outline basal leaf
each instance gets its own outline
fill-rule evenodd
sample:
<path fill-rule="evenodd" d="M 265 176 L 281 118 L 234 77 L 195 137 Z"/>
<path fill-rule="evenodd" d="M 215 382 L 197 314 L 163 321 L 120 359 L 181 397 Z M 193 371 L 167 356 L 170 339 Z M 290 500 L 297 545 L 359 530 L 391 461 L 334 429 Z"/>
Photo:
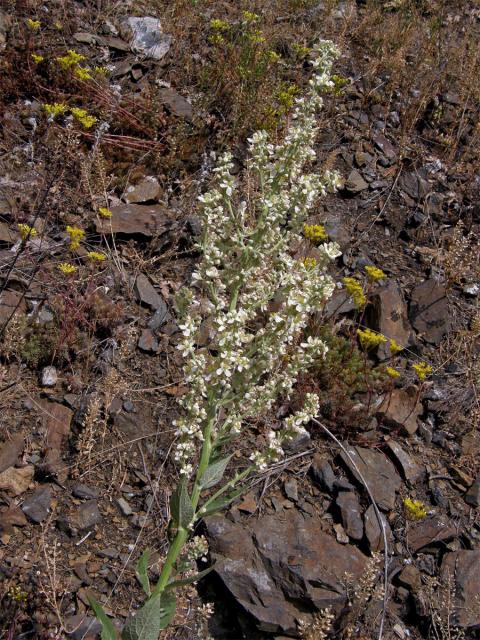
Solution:
<path fill-rule="evenodd" d="M 175 614 L 176 602 L 175 594 L 170 591 L 152 597 L 127 621 L 122 633 L 122 640 L 157 640 L 161 630 L 167 627 Z"/>
<path fill-rule="evenodd" d="M 94 612 L 96 617 L 102 625 L 101 640 L 117 640 L 118 637 L 117 632 L 112 622 L 108 617 L 105 612 L 103 608 L 93 596 L 88 596 L 88 600 L 90 605 Z"/>

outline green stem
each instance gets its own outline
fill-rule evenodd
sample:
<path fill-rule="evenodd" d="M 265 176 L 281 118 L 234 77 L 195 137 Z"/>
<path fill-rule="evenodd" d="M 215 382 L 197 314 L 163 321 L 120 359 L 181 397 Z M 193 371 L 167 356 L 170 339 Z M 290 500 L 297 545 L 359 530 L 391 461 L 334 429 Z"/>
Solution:
<path fill-rule="evenodd" d="M 170 547 L 158 581 L 152 592 L 152 597 L 160 595 L 164 590 L 168 583 L 173 569 L 178 557 L 180 554 L 189 534 L 188 530 L 183 528 L 179 528 L 177 534 Z"/>
<path fill-rule="evenodd" d="M 199 463 L 196 475 L 191 499 L 194 512 L 196 511 L 202 487 L 200 481 L 209 463 L 212 449 L 212 431 L 215 419 L 213 416 L 208 422 L 205 428 L 204 434 L 204 439 Z"/>

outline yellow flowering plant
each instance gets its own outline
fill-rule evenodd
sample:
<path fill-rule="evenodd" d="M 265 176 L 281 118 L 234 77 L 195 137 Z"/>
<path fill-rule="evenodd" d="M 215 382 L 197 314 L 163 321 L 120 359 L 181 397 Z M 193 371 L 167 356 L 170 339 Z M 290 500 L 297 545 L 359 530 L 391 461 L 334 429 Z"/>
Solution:
<path fill-rule="evenodd" d="M 35 31 L 39 30 L 41 26 L 41 22 L 39 20 L 31 19 L 33 18 L 28 18 L 26 22 L 27 25 L 30 30 Z"/>
<path fill-rule="evenodd" d="M 388 376 L 393 379 L 399 378 L 401 375 L 401 373 L 396 369 L 392 367 L 388 366 L 387 366 L 385 370 Z"/>
<path fill-rule="evenodd" d="M 71 113 L 74 119 L 82 125 L 85 129 L 89 129 L 97 122 L 97 118 L 89 114 L 86 110 L 76 107 L 71 109 Z"/>
<path fill-rule="evenodd" d="M 395 339 L 390 339 L 389 342 L 390 351 L 392 355 L 393 356 L 394 356 L 401 352 L 404 348 L 395 341 Z"/>
<path fill-rule="evenodd" d="M 56 103 L 44 103 L 42 106 L 43 110 L 53 119 L 57 116 L 62 115 L 68 110 L 68 106 L 63 103 L 54 102 Z"/>
<path fill-rule="evenodd" d="M 76 66 L 78 67 L 75 67 L 73 72 L 75 77 L 83 81 L 91 80 L 92 76 L 90 70 L 84 67 Z"/>
<path fill-rule="evenodd" d="M 81 61 L 85 60 L 85 56 L 76 52 L 75 50 L 69 49 L 65 55 L 57 57 L 56 60 L 60 66 L 63 70 L 67 70 L 78 65 Z"/>
<path fill-rule="evenodd" d="M 405 498 L 403 502 L 405 510 L 406 516 L 409 520 L 419 520 L 424 518 L 429 514 L 423 502 L 417 500 L 413 500 L 409 498 Z"/>
<path fill-rule="evenodd" d="M 420 362 L 412 365 L 412 370 L 413 368 L 419 380 L 419 381 L 423 382 L 426 378 L 426 377 L 432 373 L 433 369 L 431 366 L 424 362 Z"/>
<path fill-rule="evenodd" d="M 18 223 L 17 227 L 20 233 L 21 239 L 24 241 L 28 239 L 28 238 L 35 237 L 37 234 L 37 230 L 31 226 L 25 223 Z"/>
<path fill-rule="evenodd" d="M 377 282 L 377 281 L 385 279 L 387 277 L 385 273 L 380 269 L 374 266 L 368 265 L 366 266 L 365 267 L 365 271 L 367 275 L 368 280 L 372 282 Z"/>
<path fill-rule="evenodd" d="M 32 53 L 31 56 L 35 64 L 39 64 L 44 60 L 44 56 L 39 54 Z"/>
<path fill-rule="evenodd" d="M 379 333 L 375 332 L 368 328 L 364 329 L 365 330 L 359 329 L 357 331 L 357 335 L 359 339 L 361 345 L 363 349 L 368 350 L 373 349 L 377 347 L 381 344 L 387 342 L 386 337 Z"/>
<path fill-rule="evenodd" d="M 324 226 L 319 224 L 304 224 L 303 229 L 303 233 L 306 239 L 310 241 L 314 244 L 318 244 L 329 239 Z"/>
<path fill-rule="evenodd" d="M 108 219 L 112 217 L 113 214 L 112 213 L 110 209 L 106 207 L 100 207 L 98 210 L 98 215 L 99 213 L 100 217 Z"/>
<path fill-rule="evenodd" d="M 78 268 L 74 265 L 70 263 L 66 262 L 63 262 L 58 265 L 58 269 L 62 274 L 66 275 L 70 275 L 76 272 Z"/>
<path fill-rule="evenodd" d="M 106 258 L 105 254 L 99 252 L 93 251 L 91 251 L 87 253 L 87 257 L 94 262 L 102 262 L 106 260 Z"/>
<path fill-rule="evenodd" d="M 347 292 L 353 300 L 355 306 L 359 308 L 363 307 L 366 303 L 367 299 L 365 294 L 361 283 L 357 279 L 350 277 L 346 277 L 342 279 L 344 284 Z"/>
<path fill-rule="evenodd" d="M 73 251 L 79 248 L 81 242 L 85 236 L 85 231 L 80 228 L 73 226 L 67 225 L 66 230 L 69 235 L 70 239 L 70 243 L 69 248 Z"/>

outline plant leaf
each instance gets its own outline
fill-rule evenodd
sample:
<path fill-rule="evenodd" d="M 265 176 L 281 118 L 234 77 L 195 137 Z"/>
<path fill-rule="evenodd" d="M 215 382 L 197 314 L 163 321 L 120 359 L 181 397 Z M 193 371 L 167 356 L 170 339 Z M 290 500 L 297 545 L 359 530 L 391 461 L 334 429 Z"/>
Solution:
<path fill-rule="evenodd" d="M 122 633 L 122 640 L 157 640 L 161 630 L 167 627 L 173 618 L 176 607 L 176 598 L 174 592 L 163 592 L 162 594 L 151 597 L 126 623 Z"/>
<path fill-rule="evenodd" d="M 218 460 L 214 462 L 207 467 L 200 480 L 200 483 L 203 489 L 211 488 L 219 482 L 222 478 L 226 468 L 232 456 L 231 455 L 224 458 Z"/>
<path fill-rule="evenodd" d="M 105 612 L 103 608 L 100 604 L 93 596 L 89 595 L 88 598 L 89 603 L 94 612 L 97 619 L 101 622 L 102 626 L 101 636 L 101 640 L 118 640 L 117 632 L 112 622 Z"/>
<path fill-rule="evenodd" d="M 194 516 L 194 512 L 190 497 L 189 498 L 187 487 L 187 480 L 182 478 L 171 498 L 170 503 L 171 515 L 175 525 L 178 527 L 187 528 L 190 524 Z"/>
<path fill-rule="evenodd" d="M 137 566 L 137 577 L 144 591 L 149 598 L 151 594 L 150 581 L 148 575 L 148 565 L 150 557 L 150 553 L 149 550 L 145 550 L 139 560 Z"/>
<path fill-rule="evenodd" d="M 166 589 L 167 590 L 173 589 L 193 583 L 198 581 L 208 574 L 217 567 L 218 563 L 194 575 L 184 579 L 173 581 L 167 584 Z"/>
<path fill-rule="evenodd" d="M 246 488 L 242 487 L 237 489 L 226 495 L 220 496 L 209 504 L 205 512 L 200 509 L 202 518 L 212 515 L 220 511 L 227 506 L 237 497 L 244 493 L 245 489 Z"/>

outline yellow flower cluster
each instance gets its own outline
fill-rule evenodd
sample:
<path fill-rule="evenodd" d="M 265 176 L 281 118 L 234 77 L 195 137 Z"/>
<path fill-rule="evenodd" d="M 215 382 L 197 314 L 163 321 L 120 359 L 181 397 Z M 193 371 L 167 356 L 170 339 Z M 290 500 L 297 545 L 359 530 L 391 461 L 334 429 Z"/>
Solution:
<path fill-rule="evenodd" d="M 77 271 L 77 267 L 72 264 L 67 262 L 63 262 L 58 265 L 58 267 L 59 271 L 65 275 L 69 275 L 74 273 Z"/>
<path fill-rule="evenodd" d="M 78 249 L 80 246 L 80 242 L 85 238 L 85 232 L 80 228 L 68 225 L 66 228 L 66 230 L 70 237 L 70 244 L 69 246 L 72 251 Z"/>
<path fill-rule="evenodd" d="M 108 219 L 112 217 L 113 214 L 112 214 L 111 210 L 105 207 L 100 207 L 98 210 L 99 215 L 104 218 Z"/>
<path fill-rule="evenodd" d="M 44 60 L 44 56 L 39 54 L 32 53 L 31 56 L 35 64 L 39 64 Z"/>
<path fill-rule="evenodd" d="M 334 85 L 332 90 L 334 95 L 338 96 L 342 94 L 343 92 L 344 87 L 349 84 L 349 80 L 348 79 L 341 76 L 335 75 L 334 74 L 331 78 L 334 84 Z"/>
<path fill-rule="evenodd" d="M 243 11 L 243 15 L 244 19 L 248 22 L 255 22 L 259 20 L 260 18 L 261 17 L 257 14 L 249 11 L 244 10 L 246 11 Z"/>
<path fill-rule="evenodd" d="M 396 342 L 395 339 L 390 339 L 389 343 L 391 355 L 394 356 L 396 355 L 403 350 L 403 347 Z"/>
<path fill-rule="evenodd" d="M 313 224 L 315 225 L 304 224 L 303 228 L 303 232 L 306 239 L 310 240 L 313 244 L 319 244 L 319 243 L 327 240 L 328 238 L 324 225 Z"/>
<path fill-rule="evenodd" d="M 374 266 L 367 265 L 366 267 L 365 265 L 365 271 L 367 275 L 367 277 L 371 282 L 375 282 L 379 280 L 382 280 L 386 278 L 386 274 L 380 269 Z"/>
<path fill-rule="evenodd" d="M 14 601 L 18 603 L 21 602 L 25 602 L 28 598 L 28 593 L 22 590 L 19 586 L 15 585 L 9 588 L 8 593 L 9 598 Z"/>
<path fill-rule="evenodd" d="M 313 257 L 307 257 L 303 259 L 303 265 L 304 265 L 306 269 L 310 270 L 316 267 L 317 265 L 317 260 Z"/>
<path fill-rule="evenodd" d="M 403 502 L 407 518 L 411 520 L 417 520 L 425 518 L 428 514 L 427 510 L 425 506 L 422 502 L 417 500 L 413 500 L 409 498 L 405 498 Z"/>
<path fill-rule="evenodd" d="M 400 377 L 401 373 L 396 369 L 392 367 L 388 366 L 387 366 L 385 370 L 388 376 L 394 379 Z"/>
<path fill-rule="evenodd" d="M 97 122 L 97 118 L 93 116 L 88 114 L 86 110 L 79 108 L 72 108 L 71 113 L 75 120 L 77 120 L 85 129 L 89 129 Z"/>
<path fill-rule="evenodd" d="M 367 328 L 363 330 L 361 329 L 357 329 L 357 333 L 361 346 L 366 350 L 370 350 L 377 347 L 381 344 L 387 342 L 387 339 L 381 333 L 377 333 Z"/>
<path fill-rule="evenodd" d="M 85 56 L 82 55 L 71 49 L 69 49 L 66 55 L 55 58 L 63 70 L 66 70 L 76 66 L 82 61 L 85 60 Z"/>
<path fill-rule="evenodd" d="M 294 45 L 293 43 L 293 49 L 299 58 L 305 58 L 311 52 L 311 48 L 308 47 L 300 44 L 295 43 Z"/>
<path fill-rule="evenodd" d="M 41 23 L 39 20 L 35 20 L 31 18 L 28 18 L 26 22 L 29 29 L 33 31 L 35 31 L 39 29 L 41 25 Z"/>
<path fill-rule="evenodd" d="M 357 279 L 350 277 L 346 277 L 342 279 L 346 289 L 346 290 L 353 300 L 355 305 L 358 307 L 363 307 L 366 303 L 366 297 L 361 284 Z"/>
<path fill-rule="evenodd" d="M 29 225 L 24 223 L 18 223 L 17 227 L 20 233 L 21 239 L 24 240 L 37 235 L 37 230 Z"/>
<path fill-rule="evenodd" d="M 105 261 L 106 257 L 103 253 L 98 252 L 94 251 L 91 251 L 87 253 L 87 257 L 93 261 L 96 262 L 101 262 Z"/>
<path fill-rule="evenodd" d="M 63 114 L 67 111 L 68 107 L 65 103 L 60 103 L 54 102 L 56 103 L 44 103 L 42 106 L 46 113 L 54 118 L 59 115 Z"/>
<path fill-rule="evenodd" d="M 227 31 L 231 28 L 230 27 L 229 23 L 224 20 L 218 19 L 213 19 L 210 21 L 210 25 L 214 30 L 219 31 Z"/>
<path fill-rule="evenodd" d="M 420 362 L 420 363 L 413 364 L 412 367 L 415 371 L 419 380 L 424 381 L 428 375 L 432 373 L 433 369 L 432 367 L 424 362 Z"/>
<path fill-rule="evenodd" d="M 74 76 L 83 81 L 86 81 L 92 79 L 92 76 L 89 70 L 89 69 L 83 67 L 77 66 L 73 70 Z"/>
<path fill-rule="evenodd" d="M 271 50 L 267 52 L 267 56 L 270 62 L 274 62 L 272 63 L 278 62 L 281 60 L 281 56 L 279 54 L 272 50 Z"/>

